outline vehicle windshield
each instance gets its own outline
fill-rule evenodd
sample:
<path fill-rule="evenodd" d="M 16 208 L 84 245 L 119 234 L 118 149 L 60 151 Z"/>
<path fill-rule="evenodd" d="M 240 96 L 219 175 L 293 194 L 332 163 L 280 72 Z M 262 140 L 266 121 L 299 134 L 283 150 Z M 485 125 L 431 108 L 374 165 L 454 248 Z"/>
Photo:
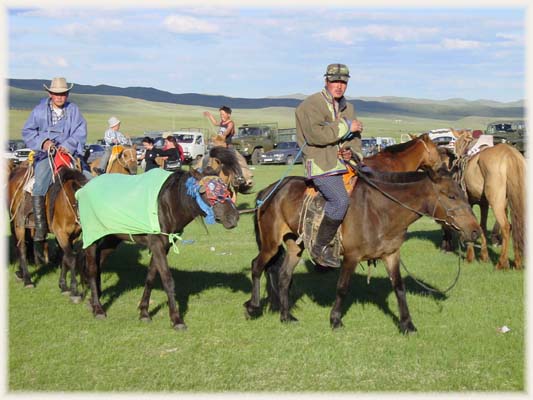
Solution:
<path fill-rule="evenodd" d="M 194 139 L 194 135 L 190 134 L 178 134 L 176 137 L 177 141 L 181 143 L 192 143 Z"/>
<path fill-rule="evenodd" d="M 251 136 L 257 136 L 261 135 L 261 129 L 257 127 L 242 127 L 238 129 L 238 135 L 236 135 L 240 137 Z"/>
<path fill-rule="evenodd" d="M 280 142 L 276 147 L 276 149 L 293 149 L 298 147 L 297 143 L 295 142 Z"/>
<path fill-rule="evenodd" d="M 369 147 L 375 145 L 377 145 L 377 140 L 375 139 L 362 139 L 362 146 L 365 147 Z"/>
<path fill-rule="evenodd" d="M 513 130 L 512 124 L 510 123 L 502 123 L 498 124 L 494 124 L 490 126 L 489 130 L 493 132 L 503 131 L 508 132 Z"/>

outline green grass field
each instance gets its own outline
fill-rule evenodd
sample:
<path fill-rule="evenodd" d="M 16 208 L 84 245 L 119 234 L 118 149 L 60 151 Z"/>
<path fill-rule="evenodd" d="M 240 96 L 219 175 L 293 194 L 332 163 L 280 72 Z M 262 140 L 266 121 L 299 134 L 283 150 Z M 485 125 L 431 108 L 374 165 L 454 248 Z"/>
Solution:
<path fill-rule="evenodd" d="M 279 314 L 266 311 L 259 319 L 246 321 L 242 304 L 250 298 L 250 263 L 257 253 L 251 215 L 242 215 L 238 228 L 227 231 L 219 225 L 209 227 L 207 234 L 201 223 L 195 221 L 186 228 L 183 237 L 195 243 L 181 245 L 180 255 L 170 252 L 168 258 L 176 285 L 176 297 L 188 327 L 186 332 L 176 332 L 170 326 L 165 295 L 158 284 L 152 294 L 152 323 L 139 322 L 136 308 L 141 296 L 149 257 L 148 250 L 126 242 L 112 255 L 104 269 L 102 302 L 108 314 L 107 320 L 95 320 L 85 304 L 71 304 L 68 298 L 60 295 L 57 284 L 59 272 L 56 266 L 31 267 L 36 289 L 25 289 L 14 278 L 15 264 L 8 266 L 8 384 L 10 393 L 35 392 L 172 392 L 195 393 L 243 392 L 250 393 L 279 392 L 446 392 L 476 393 L 495 392 L 525 393 L 525 362 L 524 273 L 520 271 L 497 272 L 493 268 L 499 249 L 489 249 L 493 263 L 462 264 L 458 283 L 445 297 L 428 294 L 403 270 L 409 306 L 418 334 L 402 336 L 396 326 L 397 304 L 383 266 L 380 262 L 367 284 L 368 267 L 358 268 L 345 303 L 344 328 L 334 332 L 329 328 L 329 313 L 334 300 L 338 270 L 323 274 L 315 273 L 306 254 L 296 269 L 292 289 L 293 313 L 301 322 L 289 325 L 280 324 Z M 459 265 L 458 256 L 439 253 L 440 226 L 424 217 L 411 226 L 402 250 L 402 259 L 414 275 L 425 284 L 444 290 L 454 279 Z M 287 171 L 285 166 L 257 166 L 254 171 L 257 190 L 280 178 Z M 239 206 L 254 207 L 255 193 L 239 197 Z M 498 331 L 502 325 L 511 328 L 506 334 Z M 303 167 L 296 165 L 292 174 L 300 174 Z"/>

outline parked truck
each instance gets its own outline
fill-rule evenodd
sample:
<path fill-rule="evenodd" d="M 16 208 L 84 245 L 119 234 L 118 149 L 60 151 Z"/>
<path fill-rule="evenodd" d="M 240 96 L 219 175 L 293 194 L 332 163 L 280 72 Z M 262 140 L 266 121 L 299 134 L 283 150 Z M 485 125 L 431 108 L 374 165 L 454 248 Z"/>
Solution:
<path fill-rule="evenodd" d="M 272 150 L 278 142 L 278 127 L 277 123 L 256 123 L 252 124 L 244 124 L 238 127 L 237 131 L 232 139 L 232 143 L 235 149 L 240 152 L 247 161 L 248 162 L 254 165 L 259 164 L 261 154 L 268 151 Z"/>
<path fill-rule="evenodd" d="M 526 141 L 526 128 L 525 121 L 521 120 L 508 120 L 504 121 L 496 121 L 489 124 L 486 129 L 485 134 L 494 136 L 494 143 L 507 143 L 517 148 L 521 153 L 525 153 Z"/>

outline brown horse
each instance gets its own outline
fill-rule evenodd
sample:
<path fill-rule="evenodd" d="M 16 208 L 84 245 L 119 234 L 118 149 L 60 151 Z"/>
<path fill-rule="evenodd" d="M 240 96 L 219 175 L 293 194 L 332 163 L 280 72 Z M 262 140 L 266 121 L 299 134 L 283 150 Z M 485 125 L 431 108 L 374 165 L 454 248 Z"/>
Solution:
<path fill-rule="evenodd" d="M 225 146 L 216 146 L 210 149 L 208 154 L 191 167 L 196 169 L 210 167 L 214 169 L 227 186 L 232 194 L 232 199 L 236 202 L 236 193 L 247 193 L 253 188 L 253 175 L 247 164 L 245 159 L 239 152 L 232 148 L 228 148 Z M 238 162 L 237 164 L 233 163 L 235 158 Z"/>
<path fill-rule="evenodd" d="M 171 245 L 169 234 L 180 232 L 194 219 L 208 212 L 200 206 L 199 198 L 204 204 L 209 204 L 215 221 L 220 223 L 229 230 L 237 225 L 240 215 L 231 199 L 227 188 L 216 174 L 209 167 L 201 173 L 191 169 L 189 172 L 179 170 L 170 175 L 164 182 L 157 197 L 157 211 L 160 229 L 165 233 L 127 234 L 110 234 L 89 245 L 86 250 L 87 262 L 84 276 L 91 289 L 91 298 L 90 302 L 94 316 L 98 318 L 105 318 L 106 314 L 100 301 L 101 291 L 101 270 L 104 260 L 118 245 L 123 240 L 130 240 L 148 247 L 152 255 L 146 278 L 145 287 L 139 307 L 140 311 L 140 319 L 147 321 L 151 319 L 148 309 L 152 287 L 157 274 L 159 273 L 164 290 L 167 294 L 170 318 L 174 329 L 185 329 L 186 326 L 176 307 L 174 283 L 166 257 Z M 98 187 L 90 184 L 80 194 L 80 210 L 95 208 L 91 199 L 91 193 L 98 193 Z M 81 216 L 84 230 L 89 229 L 85 224 L 83 212 Z M 95 185 L 98 180 L 102 177 L 94 180 Z M 114 179 L 123 178 L 118 176 Z"/>
<path fill-rule="evenodd" d="M 107 168 L 106 173 L 119 173 L 133 175 L 137 174 L 137 170 L 138 166 L 137 162 L 136 145 L 130 146 L 120 146 L 123 148 L 116 154 L 111 157 L 115 157 L 111 163 Z M 97 176 L 99 174 L 94 169 L 99 167 L 100 157 L 93 160 L 90 164 L 90 171 L 93 176 Z"/>
<path fill-rule="evenodd" d="M 480 207 L 482 233 L 481 238 L 481 261 L 489 261 L 485 232 L 487 223 L 488 208 L 491 207 L 501 231 L 502 244 L 500 256 L 496 265 L 497 269 L 509 269 L 509 261 L 508 256 L 511 234 L 513 239 L 514 258 L 514 267 L 521 270 L 523 262 L 525 219 L 525 178 L 526 164 L 525 159 L 518 150 L 506 144 L 500 144 L 487 148 L 472 156 L 468 156 L 467 152 L 473 140 L 472 134 L 468 131 L 452 131 L 457 139 L 455 143 L 456 158 L 452 170 L 466 191 L 471 206 L 477 203 Z M 475 258 L 473 246 L 469 245 L 467 249 L 467 260 L 471 261 Z M 507 209 L 509 209 L 512 221 L 511 225 L 507 215 Z"/>
<path fill-rule="evenodd" d="M 380 152 L 364 159 L 364 163 L 375 171 L 390 172 L 402 172 L 415 171 L 420 168 L 427 167 L 437 170 L 441 164 L 441 159 L 438 148 L 434 142 L 430 139 L 428 134 L 425 133 L 417 137 L 413 135 L 411 140 L 406 142 L 389 146 L 384 149 Z"/>
<path fill-rule="evenodd" d="M 48 191 L 45 201 L 48 227 L 50 232 L 55 235 L 56 240 L 62 252 L 61 267 L 59 286 L 63 293 L 70 293 L 72 301 L 76 302 L 82 299 L 77 287 L 76 273 L 78 269 L 74 245 L 81 232 L 81 228 L 77 219 L 77 207 L 74 193 L 87 182 L 87 178 L 78 170 L 65 167 L 59 170 L 54 182 Z M 31 203 L 30 194 L 22 190 L 28 167 L 19 167 L 12 172 L 9 181 L 9 189 L 10 209 L 13 223 L 14 235 L 16 239 L 19 256 L 19 268 L 16 276 L 24 281 L 25 286 L 32 287 L 33 285 L 27 266 L 25 238 L 28 222 L 27 217 L 31 210 Z M 66 275 L 69 270 L 71 276 L 70 289 L 66 283 Z"/>
<path fill-rule="evenodd" d="M 416 331 L 407 306 L 405 289 L 400 273 L 400 248 L 406 237 L 407 228 L 424 214 L 459 231 L 465 241 L 477 240 L 480 229 L 464 194 L 457 183 L 448 176 L 442 176 L 429 169 L 424 172 L 394 173 L 365 173 L 359 172 L 358 182 L 350 196 L 350 205 L 343 223 L 340 227 L 343 259 L 337 287 L 336 300 L 330 314 L 330 322 L 333 328 L 342 327 L 341 314 L 342 302 L 347 293 L 351 277 L 358 263 L 363 260 L 380 259 L 384 260 L 399 306 L 399 328 L 404 333 Z M 281 250 L 284 257 L 279 272 L 279 297 L 282 322 L 297 321 L 289 312 L 288 291 L 294 269 L 301 258 L 304 248 L 303 242 L 299 242 L 300 222 L 307 187 L 306 180 L 301 177 L 287 177 L 276 191 L 272 192 L 275 185 L 270 185 L 256 196 L 265 203 L 255 212 L 255 230 L 259 253 L 252 263 L 252 298 L 245 303 L 246 313 L 251 317 L 260 311 L 260 280 L 263 270 L 276 259 Z"/>

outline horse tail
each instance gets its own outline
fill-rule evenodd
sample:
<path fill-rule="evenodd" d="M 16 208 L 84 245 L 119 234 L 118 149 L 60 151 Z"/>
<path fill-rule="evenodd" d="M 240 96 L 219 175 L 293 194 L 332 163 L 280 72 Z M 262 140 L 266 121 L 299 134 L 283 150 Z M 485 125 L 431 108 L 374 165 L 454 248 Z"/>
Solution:
<path fill-rule="evenodd" d="M 510 147 L 510 153 L 508 159 L 510 164 L 507 170 L 507 181 L 506 190 L 509 203 L 511 218 L 511 231 L 515 245 L 522 255 L 524 251 L 525 211 L 525 191 L 524 189 L 526 184 L 525 175 L 526 166 L 524 157 L 514 148 Z"/>
<path fill-rule="evenodd" d="M 55 204 L 62 190 L 65 190 L 66 185 L 70 182 L 73 192 L 77 191 L 80 188 L 85 185 L 88 181 L 84 174 L 76 169 L 66 168 L 61 168 L 59 171 L 54 183 L 49 190 L 48 196 L 49 196 L 48 208 L 49 220 L 52 221 L 54 217 Z"/>

